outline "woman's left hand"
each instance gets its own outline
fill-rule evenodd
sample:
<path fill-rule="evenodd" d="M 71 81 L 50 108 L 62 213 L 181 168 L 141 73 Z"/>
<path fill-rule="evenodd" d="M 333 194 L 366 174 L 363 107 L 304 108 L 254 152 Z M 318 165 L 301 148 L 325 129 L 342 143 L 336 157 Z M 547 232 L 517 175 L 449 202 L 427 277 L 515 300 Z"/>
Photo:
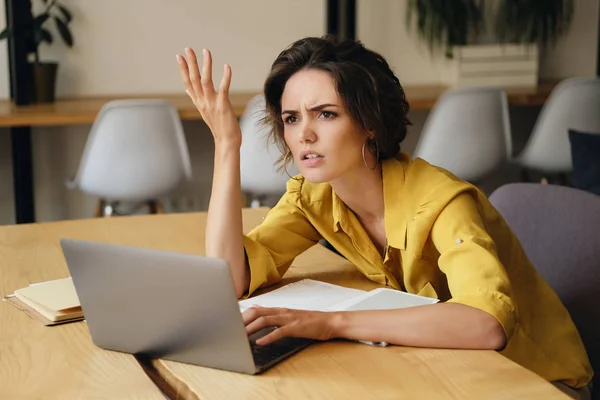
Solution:
<path fill-rule="evenodd" d="M 255 342 L 259 345 L 267 345 L 285 337 L 299 337 L 320 340 L 327 340 L 333 338 L 334 323 L 337 319 L 338 314 L 333 312 L 326 312 L 297 310 L 281 308 L 268 308 L 257 306 L 253 306 L 243 312 L 243 318 L 247 331 L 249 335 L 264 328 L 271 327 L 277 327 L 272 332 L 262 337 Z"/>

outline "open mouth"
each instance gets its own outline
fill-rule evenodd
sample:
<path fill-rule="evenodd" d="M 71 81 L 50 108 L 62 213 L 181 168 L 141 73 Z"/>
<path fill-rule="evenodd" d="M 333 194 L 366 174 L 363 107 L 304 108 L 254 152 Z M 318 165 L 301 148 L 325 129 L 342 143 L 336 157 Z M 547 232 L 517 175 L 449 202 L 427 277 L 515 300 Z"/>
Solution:
<path fill-rule="evenodd" d="M 323 159 L 324 157 L 318 154 L 310 152 L 306 152 L 306 153 L 301 154 L 301 160 L 302 164 L 306 167 L 316 167 L 322 164 L 323 163 Z"/>
<path fill-rule="evenodd" d="M 313 153 L 309 153 L 309 154 L 304 155 L 302 159 L 305 160 L 320 158 L 324 158 L 323 157 L 317 154 Z"/>

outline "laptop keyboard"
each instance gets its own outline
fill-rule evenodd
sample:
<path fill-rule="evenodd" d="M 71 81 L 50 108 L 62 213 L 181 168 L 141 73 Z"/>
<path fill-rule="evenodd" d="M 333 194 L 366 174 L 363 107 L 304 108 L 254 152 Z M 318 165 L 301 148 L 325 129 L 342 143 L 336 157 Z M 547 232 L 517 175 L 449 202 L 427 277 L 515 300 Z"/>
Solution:
<path fill-rule="evenodd" d="M 276 342 L 265 346 L 259 346 L 253 341 L 250 342 L 254 360 L 256 366 L 259 367 L 267 365 L 274 361 L 279 359 L 286 355 L 293 353 L 303 348 L 312 343 L 312 340 L 303 338 L 284 338 Z"/>

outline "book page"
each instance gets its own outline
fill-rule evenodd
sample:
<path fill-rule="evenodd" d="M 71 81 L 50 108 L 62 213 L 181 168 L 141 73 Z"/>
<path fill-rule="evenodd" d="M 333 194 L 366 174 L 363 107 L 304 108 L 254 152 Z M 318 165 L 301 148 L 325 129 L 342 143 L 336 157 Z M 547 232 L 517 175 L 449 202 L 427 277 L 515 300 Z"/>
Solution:
<path fill-rule="evenodd" d="M 334 305 L 327 311 L 347 311 L 370 310 L 375 310 L 398 309 L 424 305 L 437 303 L 439 300 L 437 299 L 421 296 L 397 290 L 385 288 L 378 288 L 340 303 Z"/>
<path fill-rule="evenodd" d="M 365 293 L 361 290 L 348 288 L 310 279 L 306 279 L 287 285 L 265 294 L 240 301 L 239 302 L 241 312 L 255 304 L 264 307 L 277 307 L 306 310 L 319 311 L 326 311 L 333 306 L 349 299 Z"/>

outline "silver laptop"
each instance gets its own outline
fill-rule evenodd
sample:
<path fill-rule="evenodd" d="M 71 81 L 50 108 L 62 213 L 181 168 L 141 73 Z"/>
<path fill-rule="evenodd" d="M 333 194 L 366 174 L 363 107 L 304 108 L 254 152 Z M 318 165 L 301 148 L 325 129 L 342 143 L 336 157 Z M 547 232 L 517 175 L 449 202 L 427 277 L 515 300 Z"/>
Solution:
<path fill-rule="evenodd" d="M 249 337 L 245 329 L 228 266 L 225 260 L 200 256 L 66 239 L 61 239 L 61 246 L 94 343 L 101 348 L 249 374 L 259 373 L 312 343 L 310 339 L 286 338 L 267 346 L 257 346 L 255 340 L 270 330 L 264 330 Z"/>

